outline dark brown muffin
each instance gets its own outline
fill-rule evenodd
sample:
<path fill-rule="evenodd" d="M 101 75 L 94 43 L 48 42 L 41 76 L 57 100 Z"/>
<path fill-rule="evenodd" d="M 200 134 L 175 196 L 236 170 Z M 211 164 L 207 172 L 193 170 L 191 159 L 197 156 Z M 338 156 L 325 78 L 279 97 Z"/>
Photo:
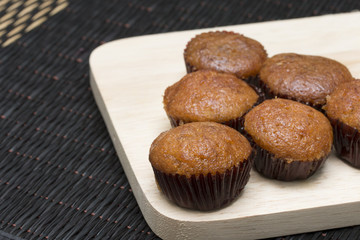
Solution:
<path fill-rule="evenodd" d="M 360 168 L 360 80 L 356 80 L 344 83 L 338 86 L 332 94 L 327 97 L 327 102 L 324 108 L 329 119 L 333 127 L 334 133 L 334 144 L 336 153 L 340 158 L 357 168 Z"/>
<path fill-rule="evenodd" d="M 253 105 L 257 103 L 258 96 L 254 90 L 243 81 L 231 74 L 221 73 L 211 70 L 203 70 L 188 74 L 180 80 L 165 90 L 164 101 L 164 108 L 170 120 L 173 127 L 191 122 L 201 122 L 208 121 L 222 123 L 241 131 L 242 125 L 241 118 Z"/>
<path fill-rule="evenodd" d="M 260 86 L 268 97 L 269 98 L 276 96 L 290 99 L 298 101 L 314 107 L 319 110 L 326 103 L 326 96 L 333 92 L 336 86 L 340 83 L 350 81 L 353 79 L 350 72 L 343 64 L 331 59 L 318 56 L 303 55 L 292 53 L 282 53 L 274 56 L 266 60 L 260 71 Z"/>
<path fill-rule="evenodd" d="M 202 210 L 211 210 L 223 207 L 233 201 L 240 193 L 248 181 L 250 175 L 252 150 L 250 144 L 245 137 L 235 130 L 231 128 L 217 123 L 209 122 L 195 122 L 174 128 L 159 135 L 153 142 L 150 149 L 149 159 L 153 168 L 156 180 L 162 192 L 172 201 L 178 205 L 187 208 Z"/>
<path fill-rule="evenodd" d="M 278 98 L 265 101 L 251 110 L 245 117 L 245 131 L 250 135 L 257 153 L 254 161 L 254 165 L 257 170 L 266 177 L 288 181 L 307 178 L 313 174 L 324 162 L 331 150 L 333 138 L 332 129 L 328 119 L 320 112 L 309 106 L 290 100 Z"/>
<path fill-rule="evenodd" d="M 198 35 L 188 43 L 184 52 L 184 57 L 186 66 L 188 73 L 203 69 L 210 69 L 222 72 L 235 74 L 238 78 L 245 79 L 256 76 L 258 73 L 263 63 L 267 57 L 267 54 L 263 46 L 257 41 L 234 32 L 220 31 L 208 32 Z"/>

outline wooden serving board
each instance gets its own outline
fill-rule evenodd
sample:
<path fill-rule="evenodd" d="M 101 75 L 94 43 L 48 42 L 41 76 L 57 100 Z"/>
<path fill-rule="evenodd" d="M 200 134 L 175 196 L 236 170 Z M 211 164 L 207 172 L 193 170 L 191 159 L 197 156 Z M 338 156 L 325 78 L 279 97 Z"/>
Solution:
<path fill-rule="evenodd" d="M 165 239 L 249 239 L 271 237 L 360 224 L 360 171 L 349 166 L 332 155 L 321 170 L 308 180 L 289 183 L 266 179 L 252 170 L 250 180 L 240 197 L 231 205 L 220 210 L 209 212 L 203 212 L 184 209 L 169 202 L 157 188 L 151 166 L 148 159 L 149 148 L 152 142 L 161 132 L 170 129 L 170 124 L 163 109 L 162 99 L 165 88 L 177 81 L 185 75 L 185 65 L 183 61 L 183 51 L 186 44 L 195 34 L 211 30 L 228 30 L 238 32 L 262 42 L 270 56 L 283 52 L 293 52 L 305 54 L 320 55 L 336 59 L 346 65 L 355 77 L 360 78 L 360 12 L 352 13 L 242 25 L 160 34 L 117 40 L 106 44 L 94 50 L 90 58 L 91 84 L 93 92 L 137 201 L 147 222 L 154 232 Z"/>

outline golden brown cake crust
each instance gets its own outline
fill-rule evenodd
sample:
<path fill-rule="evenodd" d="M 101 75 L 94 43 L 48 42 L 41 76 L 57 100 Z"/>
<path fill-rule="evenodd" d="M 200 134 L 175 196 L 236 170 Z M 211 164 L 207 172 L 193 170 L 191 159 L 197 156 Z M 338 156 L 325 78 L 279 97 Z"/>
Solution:
<path fill-rule="evenodd" d="M 316 105 L 323 105 L 326 101 L 326 96 L 330 94 L 339 83 L 350 81 L 353 79 L 350 72 L 343 64 L 331 59 L 318 56 L 303 55 L 292 53 L 282 53 L 274 56 L 266 60 L 260 71 L 260 78 L 275 95 L 279 95 L 286 96 L 298 101 L 307 102 Z"/>
<path fill-rule="evenodd" d="M 287 160 L 288 162 L 295 161 L 310 161 L 319 159 L 328 155 L 331 149 L 333 138 L 332 128 L 328 119 L 321 113 L 313 108 L 295 101 L 278 98 L 264 101 L 264 102 L 251 110 L 245 117 L 245 130 L 252 138 L 257 145 L 275 155 L 275 157 Z"/>
<path fill-rule="evenodd" d="M 327 114 L 330 118 L 337 119 L 350 126 L 360 131 L 360 80 L 356 80 L 344 83 L 338 86 L 335 90 L 331 95 L 327 97 L 327 102 L 324 108 Z"/>
<path fill-rule="evenodd" d="M 258 96 L 254 90 L 243 81 L 230 74 L 220 73 L 210 70 L 203 70 L 188 74 L 179 81 L 166 89 L 163 102 L 165 110 L 169 116 L 187 122 L 211 121 L 218 122 L 223 122 L 240 117 L 246 113 L 258 100 Z"/>
<path fill-rule="evenodd" d="M 217 71 L 236 74 L 235 75 L 240 78 L 246 78 L 257 75 L 263 63 L 267 59 L 267 54 L 262 45 L 257 41 L 234 32 L 218 31 L 216 32 L 208 32 L 198 35 L 189 42 L 184 52 L 184 57 L 186 65 L 190 65 L 193 71 L 204 69 L 212 69 Z"/>
<path fill-rule="evenodd" d="M 187 176 L 203 174 L 205 175 L 209 173 L 214 174 L 217 172 L 222 173 L 231 168 L 248 159 L 251 153 L 251 147 L 247 139 L 234 129 L 217 123 L 207 122 L 196 122 L 187 124 L 174 128 L 159 135 L 153 142 L 150 149 L 149 160 L 154 168 L 162 172 L 170 174 L 178 174 Z"/>

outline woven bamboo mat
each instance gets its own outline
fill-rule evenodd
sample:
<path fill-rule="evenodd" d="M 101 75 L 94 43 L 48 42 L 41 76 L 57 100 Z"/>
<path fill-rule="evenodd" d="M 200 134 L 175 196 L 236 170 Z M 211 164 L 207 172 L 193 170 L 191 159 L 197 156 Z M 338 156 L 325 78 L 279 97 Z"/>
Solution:
<path fill-rule="evenodd" d="M 254 1 L 250 0 L 236 1 L 214 1 L 118 0 L 97 1 L 91 0 L 0 0 L 0 188 L 0 238 L 7 239 L 158 239 L 144 220 L 116 154 L 89 87 L 89 71 L 88 58 L 92 50 L 103 43 L 116 39 L 145 34 L 282 19 L 346 12 L 360 8 L 360 2 L 356 0 L 331 1 L 327 0 L 312 1 L 308 0 L 281 1 L 275 0 Z M 275 239 L 360 239 L 360 226 L 284 237 Z"/>

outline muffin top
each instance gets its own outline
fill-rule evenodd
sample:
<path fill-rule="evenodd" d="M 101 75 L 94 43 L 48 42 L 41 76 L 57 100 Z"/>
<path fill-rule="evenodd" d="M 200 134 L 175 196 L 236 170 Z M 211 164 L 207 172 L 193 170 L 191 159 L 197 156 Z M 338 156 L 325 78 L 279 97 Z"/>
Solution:
<path fill-rule="evenodd" d="M 334 60 L 318 56 L 303 55 L 292 53 L 282 53 L 274 56 L 266 60 L 259 74 L 261 79 L 270 89 L 275 95 L 285 96 L 295 100 L 313 104 L 314 105 L 324 105 L 326 102 L 326 96 L 332 92 L 338 84 L 353 80 L 352 76 L 348 69 L 342 64 Z"/>
<path fill-rule="evenodd" d="M 193 71 L 204 69 L 212 69 L 217 71 L 236 74 L 235 75 L 240 78 L 246 78 L 257 75 L 263 63 L 267 57 L 267 54 L 262 45 L 257 41 L 234 32 L 218 31 L 214 32 L 208 32 L 198 35 L 189 42 L 184 52 L 184 56 L 185 62 L 194 68 Z"/>
<path fill-rule="evenodd" d="M 353 81 L 344 83 L 338 86 L 332 94 L 327 97 L 327 102 L 324 109 L 329 117 L 334 119 L 338 119 L 344 123 L 360 131 L 360 80 L 355 80 Z"/>
<path fill-rule="evenodd" d="M 245 131 L 250 134 L 253 140 L 257 145 L 271 153 L 277 158 L 283 159 L 289 162 L 296 161 L 310 161 L 319 159 L 326 156 L 330 152 L 333 140 L 332 128 L 328 119 L 320 112 L 309 106 L 290 100 L 277 98 L 265 101 L 251 110 L 245 117 Z"/>
<path fill-rule="evenodd" d="M 172 174 L 186 175 L 188 178 L 192 175 L 207 174 L 216 174 L 216 172 L 222 173 L 231 168 L 248 159 L 252 150 L 250 145 L 245 137 L 235 130 L 227 126 L 221 124 L 210 122 L 196 122 L 183 125 L 162 133 L 153 141 L 150 149 L 149 160 L 154 168 L 165 173 Z"/>
<path fill-rule="evenodd" d="M 203 70 L 188 74 L 179 81 L 166 89 L 163 102 L 165 110 L 169 116 L 189 122 L 210 121 L 219 122 L 223 122 L 243 116 L 258 100 L 258 96 L 254 90 L 243 81 L 231 74 L 221 73 L 211 70 Z"/>

